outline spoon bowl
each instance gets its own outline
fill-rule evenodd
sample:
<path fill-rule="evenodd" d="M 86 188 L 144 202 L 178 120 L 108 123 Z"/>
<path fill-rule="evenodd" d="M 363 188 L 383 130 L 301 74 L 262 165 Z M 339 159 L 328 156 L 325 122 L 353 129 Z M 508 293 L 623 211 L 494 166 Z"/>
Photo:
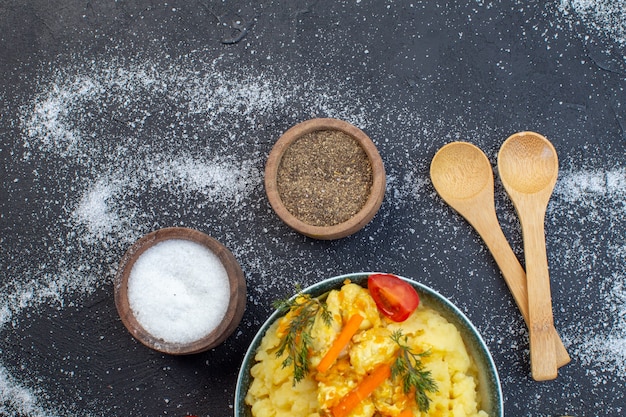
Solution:
<path fill-rule="evenodd" d="M 555 148 L 546 138 L 536 132 L 520 132 L 509 137 L 502 145 L 498 155 L 498 170 L 504 187 L 511 199 L 519 217 L 523 236 L 526 268 L 532 377 L 537 381 L 556 379 L 558 366 L 555 346 L 550 336 L 554 331 L 554 327 L 544 226 L 546 208 L 558 176 L 558 158 Z"/>
<path fill-rule="evenodd" d="M 530 132 L 523 132 L 512 136 L 502 145 L 498 158 L 500 175 L 511 189 L 523 194 L 543 195 L 549 198 L 555 185 L 558 174 L 558 159 L 556 151 L 551 143 L 543 136 Z"/>
<path fill-rule="evenodd" d="M 434 187 L 444 200 L 453 202 L 472 199 L 484 191 L 493 188 L 493 175 L 490 163 L 482 151 L 472 144 L 465 142 L 452 142 L 441 148 L 435 155 L 431 163 L 430 174 Z"/>

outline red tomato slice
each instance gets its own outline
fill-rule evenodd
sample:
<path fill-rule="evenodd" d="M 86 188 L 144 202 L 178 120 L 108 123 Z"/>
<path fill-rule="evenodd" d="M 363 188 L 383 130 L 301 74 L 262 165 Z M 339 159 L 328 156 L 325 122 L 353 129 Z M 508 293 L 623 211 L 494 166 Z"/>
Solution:
<path fill-rule="evenodd" d="M 381 313 L 393 321 L 397 322 L 401 322 L 407 319 L 410 315 L 419 306 L 419 297 L 415 289 L 408 283 L 395 275 L 387 274 L 374 274 L 369 276 L 368 281 L 368 288 L 372 297 Z"/>

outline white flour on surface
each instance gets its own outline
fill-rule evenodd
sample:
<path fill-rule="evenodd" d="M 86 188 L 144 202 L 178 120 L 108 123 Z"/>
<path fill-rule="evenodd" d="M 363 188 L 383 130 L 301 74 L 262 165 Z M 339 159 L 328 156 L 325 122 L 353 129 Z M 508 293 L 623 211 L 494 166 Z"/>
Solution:
<path fill-rule="evenodd" d="M 151 189 L 169 190 L 190 200 L 195 196 L 202 197 L 190 209 L 201 210 L 209 205 L 217 205 L 236 206 L 242 204 L 246 197 L 259 186 L 260 171 L 256 160 L 233 161 L 229 156 L 207 160 L 188 155 L 166 160 L 157 160 L 153 159 L 133 161 L 129 170 L 120 170 L 101 175 L 82 196 L 77 206 L 70 214 L 70 218 L 78 224 L 86 227 L 88 232 L 82 235 L 82 239 L 88 243 L 94 244 L 105 239 L 110 235 L 129 243 L 136 239 L 142 230 L 137 228 L 138 220 L 144 215 L 126 199 L 128 195 L 140 195 L 148 193 Z"/>
<path fill-rule="evenodd" d="M 583 365 L 592 368 L 599 363 L 603 365 L 602 371 L 608 373 L 614 373 L 622 376 L 626 375 L 626 274 L 615 274 L 607 280 L 605 289 L 601 299 L 605 304 L 607 309 L 609 322 L 606 330 L 602 332 L 594 331 L 587 333 L 582 329 L 578 328 L 579 334 L 571 333 L 574 350 L 574 354 L 579 358 Z M 595 378 L 599 383 L 603 380 L 601 376 Z"/>
<path fill-rule="evenodd" d="M 8 416 L 11 409 L 18 409 L 24 415 L 39 417 L 50 415 L 48 411 L 44 410 L 39 404 L 37 396 L 39 393 L 25 387 L 17 381 L 14 377 L 10 375 L 4 367 L 0 364 L 0 414 Z"/>
<path fill-rule="evenodd" d="M 626 0 L 560 0 L 559 8 L 563 14 L 574 14 L 576 19 L 578 19 L 597 34 L 602 34 L 621 46 L 626 46 Z"/>
<path fill-rule="evenodd" d="M 579 293 L 580 300 L 573 299 L 570 308 L 580 308 L 579 322 L 569 323 L 564 333 L 572 356 L 590 371 L 597 383 L 601 384 L 606 375 L 615 374 L 626 380 L 626 272 L 623 268 L 626 263 L 626 168 L 619 169 L 568 171 L 560 173 L 555 190 L 555 203 L 549 207 L 548 220 L 558 224 L 566 217 L 570 223 L 578 222 L 581 226 L 580 234 L 572 233 L 568 241 L 560 242 L 559 257 L 554 262 L 563 262 L 565 267 L 574 276 L 587 277 L 582 287 L 572 293 Z M 587 311 L 585 299 L 598 297 L 605 308 L 601 311 Z M 615 271 L 610 276 L 597 276 L 596 265 L 607 263 L 613 266 L 607 269 Z M 591 288 L 596 287 L 600 284 L 600 293 L 591 293 Z M 598 233 L 599 226 L 608 232 Z"/>

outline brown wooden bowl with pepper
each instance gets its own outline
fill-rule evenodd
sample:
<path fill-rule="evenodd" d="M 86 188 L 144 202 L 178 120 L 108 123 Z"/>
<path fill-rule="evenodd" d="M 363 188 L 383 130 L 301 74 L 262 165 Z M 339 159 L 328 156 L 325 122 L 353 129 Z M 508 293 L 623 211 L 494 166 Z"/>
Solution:
<path fill-rule="evenodd" d="M 329 118 L 316 118 L 297 124 L 285 132 L 276 143 L 270 153 L 265 168 L 265 188 L 270 204 L 279 217 L 291 228 L 309 237 L 325 240 L 339 239 L 351 235 L 364 227 L 375 215 L 382 203 L 386 187 L 386 178 L 383 162 L 373 142 L 362 130 L 345 121 Z"/>

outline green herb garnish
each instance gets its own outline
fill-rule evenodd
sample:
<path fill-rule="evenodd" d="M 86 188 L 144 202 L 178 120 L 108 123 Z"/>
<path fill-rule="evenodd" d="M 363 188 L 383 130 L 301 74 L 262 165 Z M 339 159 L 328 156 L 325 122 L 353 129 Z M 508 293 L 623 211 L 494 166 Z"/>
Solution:
<path fill-rule="evenodd" d="M 428 411 L 430 404 L 430 399 L 426 393 L 429 392 L 437 392 L 437 385 L 432 376 L 430 371 L 425 369 L 421 359 L 429 355 L 430 351 L 419 353 L 415 353 L 407 343 L 408 337 L 403 335 L 402 330 L 397 330 L 392 333 L 391 338 L 400 348 L 398 355 L 391 367 L 392 374 L 392 378 L 400 377 L 402 381 L 403 391 L 406 395 L 414 388 L 415 400 L 420 411 L 424 412 Z"/>
<path fill-rule="evenodd" d="M 292 365 L 294 373 L 294 385 L 299 382 L 309 373 L 310 363 L 309 353 L 312 343 L 311 330 L 315 322 L 318 313 L 325 325 L 330 326 L 332 322 L 332 315 L 328 309 L 325 302 L 306 294 L 299 292 L 296 296 L 288 299 L 275 301 L 273 304 L 276 309 L 283 310 L 292 315 L 291 319 L 281 339 L 276 356 L 280 357 L 287 351 L 287 357 L 282 364 L 283 369 L 284 368 Z"/>

